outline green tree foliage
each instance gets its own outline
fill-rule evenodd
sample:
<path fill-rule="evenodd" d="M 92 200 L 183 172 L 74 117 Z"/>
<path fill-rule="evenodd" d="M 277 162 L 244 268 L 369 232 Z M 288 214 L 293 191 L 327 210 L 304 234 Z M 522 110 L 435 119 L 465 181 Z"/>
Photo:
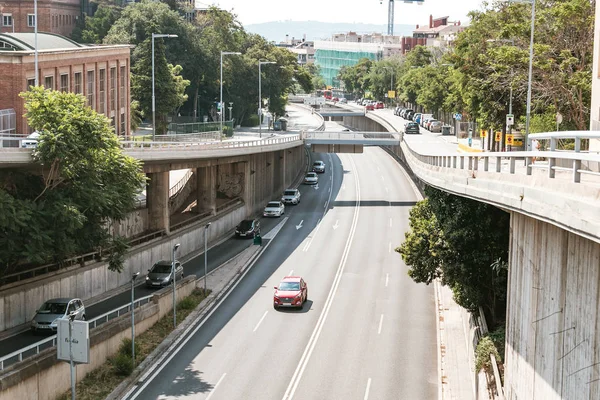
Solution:
<path fill-rule="evenodd" d="M 115 250 L 110 253 L 110 269 L 119 271 L 122 267 L 122 255 L 126 248 L 119 237 L 111 237 L 107 229 L 110 222 L 121 220 L 133 209 L 136 195 L 146 181 L 138 161 L 123 154 L 108 118 L 87 107 L 85 98 L 80 95 L 47 90 L 37 87 L 24 94 L 29 125 L 40 133 L 39 145 L 33 152 L 33 157 L 40 170 L 31 172 L 4 169 L 0 175 L 0 207 L 3 211 L 0 215 L 0 258 L 2 262 L 1 273 L 18 269 L 19 265 L 27 263 L 43 263 L 62 260 L 68 257 L 101 248 L 111 248 L 115 242 Z"/>
<path fill-rule="evenodd" d="M 452 288 L 456 302 L 467 309 L 474 310 L 480 306 L 484 307 L 492 325 L 502 317 L 505 309 L 509 228 L 509 215 L 503 211 L 489 205 L 443 192 L 432 188 L 426 188 L 428 198 L 413 208 L 410 213 L 410 231 L 405 234 L 406 239 L 396 251 L 400 253 L 409 268 L 409 276 L 417 282 L 429 284 L 436 278 L 441 278 L 443 284 L 448 285 Z"/>
<path fill-rule="evenodd" d="M 370 72 L 375 62 L 367 58 L 364 58 L 359 60 L 356 65 L 349 67 L 342 67 L 338 75 L 338 79 L 343 82 L 347 91 L 359 96 L 364 96 L 367 91 L 372 91 L 373 89 L 371 82 L 371 76 Z"/>
<path fill-rule="evenodd" d="M 119 18 L 121 14 L 121 7 L 117 6 L 113 3 L 109 2 L 105 2 L 98 5 L 93 17 L 85 15 L 83 24 L 77 25 L 71 36 L 73 40 L 82 43 L 93 43 L 100 44 L 113 25 Z"/>

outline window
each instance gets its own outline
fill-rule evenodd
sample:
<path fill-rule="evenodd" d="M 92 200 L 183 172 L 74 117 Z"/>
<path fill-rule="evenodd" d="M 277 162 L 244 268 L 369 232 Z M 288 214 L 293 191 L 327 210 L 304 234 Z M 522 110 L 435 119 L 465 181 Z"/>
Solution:
<path fill-rule="evenodd" d="M 120 133 L 121 135 L 125 135 L 126 130 L 125 129 L 125 113 L 122 113 L 121 116 Z"/>
<path fill-rule="evenodd" d="M 60 77 L 60 91 L 63 92 L 68 92 L 69 90 L 69 78 L 68 74 L 61 74 Z"/>
<path fill-rule="evenodd" d="M 28 13 L 27 18 L 28 27 L 34 27 L 35 25 L 35 14 L 29 14 Z"/>
<path fill-rule="evenodd" d="M 44 85 L 46 89 L 54 89 L 53 80 L 54 77 L 52 76 L 46 76 L 44 80 Z"/>
<path fill-rule="evenodd" d="M 116 109 L 116 68 L 114 67 L 110 69 L 110 91 L 109 96 L 110 94 L 110 110 L 113 111 Z"/>
<path fill-rule="evenodd" d="M 27 79 L 27 90 L 30 90 L 30 87 L 35 87 L 35 79 Z"/>
<path fill-rule="evenodd" d="M 126 74 L 126 70 L 124 66 L 121 66 L 120 69 L 120 107 L 126 107 L 125 102 L 125 98 Z"/>
<path fill-rule="evenodd" d="M 79 94 L 83 93 L 82 92 L 82 73 L 80 72 L 76 72 L 74 75 L 74 93 Z"/>
<path fill-rule="evenodd" d="M 95 84 L 94 77 L 94 72 L 93 70 L 91 71 L 87 71 L 87 93 L 86 91 L 87 102 L 90 107 L 94 108 L 95 104 L 94 89 Z"/>
<path fill-rule="evenodd" d="M 101 113 L 106 113 L 105 106 L 105 82 L 106 78 L 105 74 L 106 70 L 104 69 L 100 69 L 99 72 L 99 108 L 100 106 L 99 111 Z"/>
<path fill-rule="evenodd" d="M 12 14 L 8 13 L 9 14 L 3 14 L 2 17 L 2 26 L 10 27 L 14 25 L 13 24 Z"/>

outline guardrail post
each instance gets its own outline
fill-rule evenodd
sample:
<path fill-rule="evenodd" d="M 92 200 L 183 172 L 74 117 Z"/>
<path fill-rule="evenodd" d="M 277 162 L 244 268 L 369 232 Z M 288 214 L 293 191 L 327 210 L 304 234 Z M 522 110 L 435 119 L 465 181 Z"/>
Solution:
<path fill-rule="evenodd" d="M 526 174 L 528 175 L 532 175 L 531 157 L 527 156 L 525 158 Z"/>
<path fill-rule="evenodd" d="M 548 177 L 551 178 L 555 178 L 555 171 L 554 167 L 556 162 L 556 159 L 554 158 L 549 158 L 548 161 Z"/>
<path fill-rule="evenodd" d="M 474 163 L 473 168 L 476 172 L 478 170 L 479 158 L 479 157 L 475 156 L 473 161 Z"/>
<path fill-rule="evenodd" d="M 579 171 L 581 167 L 581 160 L 573 160 L 573 182 L 578 183 L 580 183 L 581 174 Z"/>
<path fill-rule="evenodd" d="M 457 156 L 452 156 L 452 162 L 453 164 L 452 166 L 455 170 L 457 167 Z"/>
<path fill-rule="evenodd" d="M 581 148 L 581 138 L 579 137 L 575 137 L 575 146 L 574 151 L 576 152 L 580 152 Z"/>
<path fill-rule="evenodd" d="M 515 173 L 516 157 L 511 157 L 510 160 L 510 174 L 514 174 Z"/>
<path fill-rule="evenodd" d="M 473 168 L 473 158 L 474 157 L 470 156 L 468 158 L 468 170 L 472 170 Z"/>
<path fill-rule="evenodd" d="M 552 137 L 550 140 L 550 151 L 555 151 L 556 149 L 556 138 Z"/>
<path fill-rule="evenodd" d="M 460 169 L 464 169 L 464 156 L 460 156 Z"/>
<path fill-rule="evenodd" d="M 499 173 L 501 172 L 501 167 L 502 167 L 501 163 L 502 159 L 501 157 L 496 157 L 496 172 Z"/>
<path fill-rule="evenodd" d="M 489 168 L 489 157 L 485 157 L 484 160 L 484 171 L 487 172 L 488 172 Z"/>

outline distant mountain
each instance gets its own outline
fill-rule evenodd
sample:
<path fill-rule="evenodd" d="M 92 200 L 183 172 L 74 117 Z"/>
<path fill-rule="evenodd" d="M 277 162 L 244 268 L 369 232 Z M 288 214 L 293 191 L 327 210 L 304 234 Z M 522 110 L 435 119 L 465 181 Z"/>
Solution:
<path fill-rule="evenodd" d="M 287 33 L 290 39 L 294 38 L 299 39 L 306 35 L 306 40 L 322 40 L 330 38 L 335 33 L 343 33 L 351 31 L 359 33 L 387 33 L 387 24 L 383 24 L 379 25 L 375 24 L 351 23 L 334 23 L 314 21 L 275 21 L 265 23 L 245 25 L 244 27 L 247 31 L 261 35 L 270 41 L 280 42 L 285 41 Z M 403 24 L 394 26 L 394 35 L 412 36 L 412 32 L 415 28 L 415 25 L 408 25 Z"/>

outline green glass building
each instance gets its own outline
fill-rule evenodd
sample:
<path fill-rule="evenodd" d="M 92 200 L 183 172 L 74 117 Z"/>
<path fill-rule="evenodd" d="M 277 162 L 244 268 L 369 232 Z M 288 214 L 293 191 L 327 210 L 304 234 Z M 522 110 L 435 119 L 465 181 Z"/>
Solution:
<path fill-rule="evenodd" d="M 376 43 L 344 42 L 326 41 L 315 41 L 315 62 L 320 68 L 321 75 L 324 79 L 325 83 L 334 87 L 339 87 L 340 83 L 337 77 L 342 66 L 352 66 L 357 64 L 360 59 L 365 58 L 373 60 L 380 60 L 383 55 L 383 49 L 382 44 Z"/>

